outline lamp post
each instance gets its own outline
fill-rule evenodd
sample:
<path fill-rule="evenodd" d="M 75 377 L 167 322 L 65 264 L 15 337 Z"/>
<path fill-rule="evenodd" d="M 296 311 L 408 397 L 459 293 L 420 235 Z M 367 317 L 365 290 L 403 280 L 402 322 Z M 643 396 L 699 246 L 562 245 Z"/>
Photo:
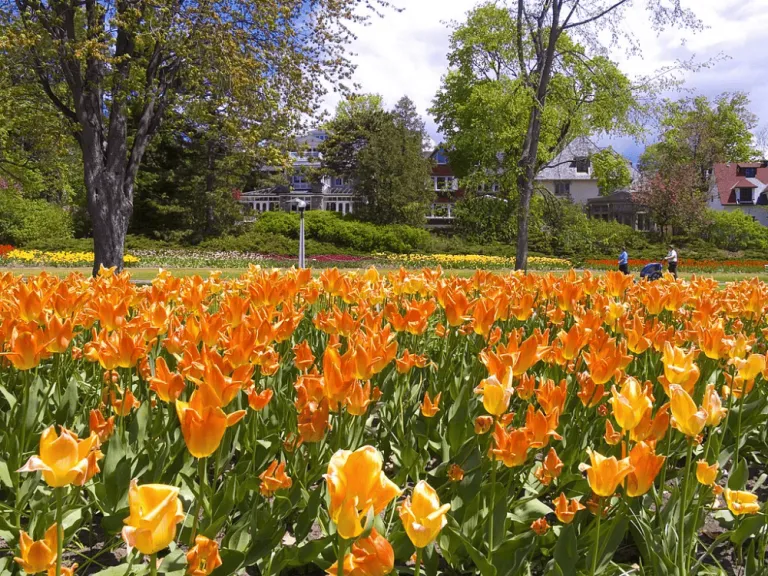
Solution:
<path fill-rule="evenodd" d="M 304 220 L 304 213 L 306 206 L 306 202 L 302 200 L 295 200 L 300 217 L 299 244 L 298 264 L 300 268 L 305 268 L 305 243 Z"/>

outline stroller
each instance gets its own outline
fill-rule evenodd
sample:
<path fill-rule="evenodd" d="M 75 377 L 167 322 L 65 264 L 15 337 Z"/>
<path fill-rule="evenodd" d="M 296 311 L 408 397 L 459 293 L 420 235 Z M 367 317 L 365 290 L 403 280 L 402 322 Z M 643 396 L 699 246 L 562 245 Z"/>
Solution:
<path fill-rule="evenodd" d="M 640 273 L 640 278 L 643 279 L 644 278 L 653 281 L 662 278 L 663 272 L 663 265 L 660 263 L 649 263 L 643 267 Z"/>

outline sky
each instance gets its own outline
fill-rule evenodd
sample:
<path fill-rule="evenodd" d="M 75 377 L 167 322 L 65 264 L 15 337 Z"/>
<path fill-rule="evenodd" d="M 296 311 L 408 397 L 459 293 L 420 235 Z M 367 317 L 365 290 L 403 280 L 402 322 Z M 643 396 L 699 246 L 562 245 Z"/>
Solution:
<path fill-rule="evenodd" d="M 768 125 L 768 30 L 768 0 L 683 0 L 683 4 L 693 9 L 706 28 L 699 32 L 668 30 L 658 35 L 651 28 L 641 0 L 635 0 L 624 21 L 642 46 L 642 56 L 629 57 L 621 49 L 610 55 L 630 78 L 651 73 L 680 59 L 686 60 L 692 57 L 699 62 L 713 61 L 711 67 L 684 75 L 683 90 L 672 97 L 700 94 L 713 98 L 724 92 L 743 91 L 749 94 L 752 112 L 758 116 L 760 125 Z M 361 91 L 381 94 L 387 106 L 392 106 L 404 93 L 412 99 L 425 120 L 428 132 L 437 143 L 441 134 L 427 111 L 446 71 L 451 21 L 463 21 L 466 13 L 476 4 L 475 0 L 393 0 L 394 4 L 404 9 L 401 13 L 385 10 L 383 18 L 373 18 L 367 26 L 357 29 L 358 38 L 351 47 L 357 67 L 354 77 Z M 598 144 L 612 146 L 634 162 L 654 136 L 650 135 L 644 143 L 625 138 L 599 137 Z M 329 93 L 325 103 L 329 111 L 335 107 L 338 96 Z"/>

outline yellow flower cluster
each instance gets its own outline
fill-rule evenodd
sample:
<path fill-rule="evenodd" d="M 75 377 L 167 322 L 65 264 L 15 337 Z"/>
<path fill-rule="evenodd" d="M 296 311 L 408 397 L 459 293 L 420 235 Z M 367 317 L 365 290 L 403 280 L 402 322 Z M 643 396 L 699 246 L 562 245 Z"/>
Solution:
<path fill-rule="evenodd" d="M 509 257 L 486 255 L 456 254 L 376 254 L 377 257 L 400 264 L 421 266 L 438 265 L 450 268 L 471 267 L 515 267 L 515 257 Z M 571 268 L 571 263 L 567 259 L 548 257 L 528 257 L 529 267 L 554 269 L 559 268 Z"/>
<path fill-rule="evenodd" d="M 62 266 L 68 266 L 92 264 L 94 259 L 93 252 L 51 251 L 28 250 L 14 249 L 7 254 L 6 259 L 13 262 L 28 264 L 38 263 L 43 265 Z M 140 258 L 130 255 L 124 255 L 124 263 L 127 265 L 139 263 Z"/>

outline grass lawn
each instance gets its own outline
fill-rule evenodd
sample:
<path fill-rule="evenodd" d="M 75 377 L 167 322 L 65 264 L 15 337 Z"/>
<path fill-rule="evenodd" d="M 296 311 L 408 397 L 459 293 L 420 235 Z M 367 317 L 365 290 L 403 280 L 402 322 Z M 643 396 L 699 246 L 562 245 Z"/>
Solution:
<path fill-rule="evenodd" d="M 25 276 L 36 275 L 43 271 L 56 276 L 62 277 L 74 272 L 78 272 L 84 275 L 91 275 L 91 267 L 0 267 L 0 272 L 8 271 Z M 737 272 L 715 272 L 710 274 L 700 273 L 696 275 L 712 277 L 721 282 L 748 280 L 757 276 L 768 282 L 768 274 L 760 274 Z M 147 281 L 153 279 L 156 275 L 159 268 L 139 267 L 133 267 L 128 269 L 134 280 Z M 215 268 L 169 268 L 174 275 L 181 276 L 199 275 L 206 276 Z M 236 277 L 244 272 L 246 268 L 220 268 L 223 277 Z M 474 269 L 448 269 L 444 272 L 449 275 L 470 276 L 474 273 Z M 684 279 L 690 279 L 693 273 L 681 272 L 680 277 Z M 510 272 L 508 269 L 496 269 L 495 272 L 500 273 Z M 380 267 L 380 271 L 385 272 L 397 269 Z M 557 275 L 565 273 L 565 271 L 560 270 L 552 272 Z M 597 275 L 602 275 L 606 271 L 592 271 Z M 532 273 L 547 273 L 544 271 L 536 270 Z M 639 271 L 633 274 L 639 278 Z M 353 269 L 341 269 L 345 270 L 355 270 Z"/>

